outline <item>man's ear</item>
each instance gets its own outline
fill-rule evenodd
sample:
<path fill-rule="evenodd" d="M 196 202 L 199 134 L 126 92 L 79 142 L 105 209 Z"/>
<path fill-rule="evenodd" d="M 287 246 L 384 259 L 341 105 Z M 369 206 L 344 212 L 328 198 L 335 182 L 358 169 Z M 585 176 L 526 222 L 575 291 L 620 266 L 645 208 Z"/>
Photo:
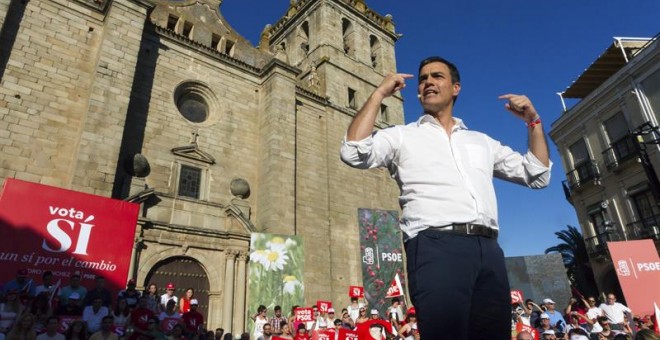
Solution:
<path fill-rule="evenodd" d="M 453 95 L 454 97 L 458 96 L 459 93 L 461 89 L 461 85 L 460 82 L 456 82 L 452 84 L 453 88 Z"/>

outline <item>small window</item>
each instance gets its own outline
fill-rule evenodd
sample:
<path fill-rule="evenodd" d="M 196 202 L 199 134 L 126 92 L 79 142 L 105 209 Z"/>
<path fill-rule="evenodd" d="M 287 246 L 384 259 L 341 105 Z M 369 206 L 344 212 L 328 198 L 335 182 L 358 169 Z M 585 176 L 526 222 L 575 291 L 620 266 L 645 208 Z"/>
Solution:
<path fill-rule="evenodd" d="M 202 175 L 202 170 L 198 168 L 190 166 L 185 165 L 181 165 L 179 176 L 179 182 L 178 195 L 181 196 L 199 199 L 200 195 L 200 191 Z"/>
<path fill-rule="evenodd" d="M 353 109 L 357 109 L 356 96 L 356 92 L 354 89 L 348 88 L 348 106 Z"/>
<path fill-rule="evenodd" d="M 224 53 L 230 56 L 233 56 L 234 50 L 234 42 L 229 40 L 226 40 L 225 48 Z"/>
<path fill-rule="evenodd" d="M 186 21 L 185 23 L 184 21 L 184 26 L 183 30 L 182 35 L 188 38 L 190 38 L 190 34 L 192 30 L 193 26 L 194 25 L 190 22 Z"/>
<path fill-rule="evenodd" d="M 179 19 L 175 16 L 171 14 L 170 13 L 168 17 L 167 28 L 168 30 L 175 31 L 178 20 Z"/>
<path fill-rule="evenodd" d="M 387 105 L 381 104 L 380 106 L 381 120 L 384 122 L 389 122 L 389 114 Z"/>
<path fill-rule="evenodd" d="M 213 33 L 212 36 L 211 48 L 217 51 L 222 37 L 217 34 Z"/>
<path fill-rule="evenodd" d="M 182 94 L 180 98 L 177 101 L 177 106 L 180 112 L 184 117 L 190 121 L 195 123 L 199 123 L 204 122 L 208 118 L 209 112 L 209 107 L 205 99 L 198 93 L 191 91 Z"/>

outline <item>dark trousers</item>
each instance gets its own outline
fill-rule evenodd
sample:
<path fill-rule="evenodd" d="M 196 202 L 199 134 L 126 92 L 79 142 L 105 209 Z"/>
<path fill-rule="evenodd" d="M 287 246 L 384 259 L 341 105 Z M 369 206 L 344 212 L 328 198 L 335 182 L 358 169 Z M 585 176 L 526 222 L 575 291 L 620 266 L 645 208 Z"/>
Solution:
<path fill-rule="evenodd" d="M 481 340 L 485 339 L 500 340 L 507 340 L 511 338 L 511 300 L 503 253 L 496 240 L 480 236 L 460 235 L 429 229 L 419 234 L 405 243 L 409 289 L 418 317 L 418 328 L 422 340 L 439 340 L 443 339 L 460 340 Z"/>

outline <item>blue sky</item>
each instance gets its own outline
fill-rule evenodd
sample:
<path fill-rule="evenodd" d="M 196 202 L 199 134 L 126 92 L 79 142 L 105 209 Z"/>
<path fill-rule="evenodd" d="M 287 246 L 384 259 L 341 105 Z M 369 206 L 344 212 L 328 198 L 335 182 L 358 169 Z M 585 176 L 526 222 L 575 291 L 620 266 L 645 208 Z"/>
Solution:
<path fill-rule="evenodd" d="M 542 117 L 546 133 L 561 114 L 562 106 L 557 94 L 571 84 L 612 42 L 613 37 L 651 37 L 659 32 L 660 0 L 617 1 L 613 0 L 537 0 L 533 1 L 513 0 L 448 0 L 384 1 L 366 0 L 367 5 L 382 15 L 392 13 L 397 31 L 404 35 L 396 44 L 397 71 L 416 74 L 419 60 L 431 55 L 440 55 L 455 63 L 461 72 L 462 90 L 453 114 L 464 119 L 469 128 L 484 132 L 519 151 L 526 151 L 527 139 L 524 124 L 505 110 L 498 96 L 505 93 L 519 93 L 529 96 Z M 555 145 L 549 140 L 553 163 L 552 182 L 548 188 L 536 191 L 501 181 L 496 181 L 501 231 L 500 242 L 506 256 L 517 256 L 543 254 L 545 249 L 560 242 L 553 233 L 571 225 L 578 226 L 577 218 L 572 207 L 565 199 L 561 184 L 566 177 Z M 266 24 L 276 22 L 288 8 L 289 0 L 224 0 L 220 9 L 231 26 L 253 43 L 257 42 L 260 32 Z M 413 81 L 403 92 L 406 122 L 419 118 L 420 110 Z"/>

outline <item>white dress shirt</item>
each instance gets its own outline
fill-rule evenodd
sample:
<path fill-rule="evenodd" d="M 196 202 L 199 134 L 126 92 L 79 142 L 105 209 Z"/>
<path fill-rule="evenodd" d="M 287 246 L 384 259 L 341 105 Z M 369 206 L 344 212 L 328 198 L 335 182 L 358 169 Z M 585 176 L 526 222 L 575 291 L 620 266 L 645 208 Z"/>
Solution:
<path fill-rule="evenodd" d="M 425 114 L 417 122 L 376 131 L 370 136 L 360 141 L 344 141 L 341 148 L 341 159 L 350 166 L 363 169 L 379 167 L 387 167 L 400 188 L 399 202 L 403 210 L 400 222 L 401 229 L 410 239 L 429 226 L 442 226 L 454 223 L 477 223 L 499 230 L 496 198 L 493 183 L 493 176 L 533 188 L 543 188 L 549 184 L 551 166 L 545 167 L 529 150 L 524 156 L 482 133 L 468 130 L 461 119 L 454 117 L 455 123 L 450 138 L 444 129 L 432 116 Z"/>
<path fill-rule="evenodd" d="M 610 323 L 615 324 L 620 324 L 624 323 L 625 313 L 631 313 L 631 309 L 620 303 L 616 302 L 611 305 L 603 303 L 598 307 L 602 310 L 604 316 L 606 316 L 610 322 Z"/>

